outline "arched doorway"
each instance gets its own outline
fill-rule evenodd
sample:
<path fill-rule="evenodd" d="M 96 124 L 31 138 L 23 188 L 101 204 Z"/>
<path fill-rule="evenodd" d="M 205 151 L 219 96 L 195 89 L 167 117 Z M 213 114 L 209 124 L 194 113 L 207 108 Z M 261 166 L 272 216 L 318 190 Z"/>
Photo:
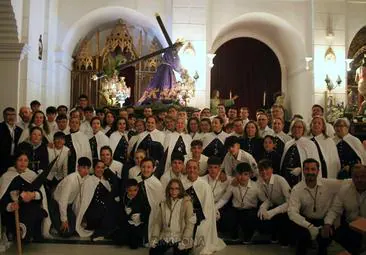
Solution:
<path fill-rule="evenodd" d="M 214 66 L 211 71 L 211 91 L 218 90 L 222 98 L 229 98 L 229 94 L 240 96 L 236 102 L 236 106 L 246 106 L 252 110 L 251 117 L 255 114 L 254 110 L 264 106 L 270 106 L 274 103 L 273 95 L 281 90 L 281 70 L 279 60 L 273 51 L 264 43 L 256 39 L 247 37 L 243 38 L 237 38 L 229 41 L 220 46 L 215 53 Z"/>
<path fill-rule="evenodd" d="M 261 12 L 247 13 L 233 19 L 226 25 L 219 30 L 211 46 L 210 53 L 214 53 L 225 43 L 233 39 L 247 37 L 256 39 L 264 43 L 270 47 L 276 55 L 280 64 L 281 74 L 281 90 L 285 95 L 285 106 L 292 114 L 297 113 L 303 115 L 305 119 L 310 115 L 313 102 L 314 90 L 313 82 L 311 72 L 308 72 L 305 67 L 305 57 L 311 55 L 310 45 L 306 45 L 304 38 L 289 22 L 279 17 L 269 13 Z"/>

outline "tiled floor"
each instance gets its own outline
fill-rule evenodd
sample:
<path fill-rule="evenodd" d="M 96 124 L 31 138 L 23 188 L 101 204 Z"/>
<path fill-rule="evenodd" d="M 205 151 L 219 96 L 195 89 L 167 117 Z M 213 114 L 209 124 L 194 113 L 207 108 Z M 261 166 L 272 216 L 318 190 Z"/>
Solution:
<path fill-rule="evenodd" d="M 131 250 L 110 245 L 88 245 L 66 244 L 32 244 L 24 247 L 23 254 L 30 255 L 64 255 L 62 254 L 71 255 L 80 255 L 84 254 L 91 255 L 122 255 L 126 254 L 137 255 L 144 255 L 148 254 L 148 250 L 144 248 L 136 250 Z M 248 246 L 240 245 L 231 245 L 214 255 L 244 255 L 252 255 L 256 254 L 261 255 L 286 255 L 295 254 L 293 248 L 281 248 L 280 246 L 267 244 L 268 245 L 252 245 Z M 5 255 L 16 254 L 16 248 L 14 244 L 4 253 L 0 253 Z M 339 252 L 340 248 L 334 245 L 330 248 L 329 254 L 335 255 Z M 313 251 L 308 253 L 310 255 L 317 254 Z"/>

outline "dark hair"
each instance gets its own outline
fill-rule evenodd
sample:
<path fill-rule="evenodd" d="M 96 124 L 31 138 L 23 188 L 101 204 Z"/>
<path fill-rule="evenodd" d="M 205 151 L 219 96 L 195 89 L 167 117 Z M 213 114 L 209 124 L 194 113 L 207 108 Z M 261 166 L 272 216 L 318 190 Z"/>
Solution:
<path fill-rule="evenodd" d="M 118 130 L 118 124 L 120 120 L 124 120 L 126 125 L 126 132 L 128 129 L 128 121 L 127 119 L 123 117 L 119 117 L 118 119 L 114 121 L 112 128 L 111 127 L 112 132 L 114 132 Z"/>
<path fill-rule="evenodd" d="M 275 142 L 275 137 L 271 135 L 266 135 L 263 139 L 263 143 L 266 138 L 270 138 L 274 144 Z"/>
<path fill-rule="evenodd" d="M 255 137 L 259 137 L 259 130 L 258 126 L 256 122 L 252 120 L 251 120 L 245 125 L 244 130 L 244 137 L 247 138 L 248 138 L 247 131 L 247 127 L 249 124 L 253 124 L 256 128 L 256 130 Z"/>
<path fill-rule="evenodd" d="M 3 112 L 4 119 L 6 114 L 8 112 L 16 112 L 14 108 L 12 107 L 6 107 L 3 111 Z"/>
<path fill-rule="evenodd" d="M 107 125 L 106 119 L 109 114 L 113 116 L 114 120 L 112 124 L 112 128 L 115 124 L 114 123 L 116 122 L 116 118 L 114 114 L 112 113 L 114 112 L 108 111 L 110 112 L 106 112 L 102 123 L 103 128 L 105 128 Z"/>
<path fill-rule="evenodd" d="M 32 116 L 30 123 L 29 122 L 29 127 L 31 127 L 34 122 L 35 118 L 35 117 L 38 113 L 42 114 L 44 119 L 43 120 L 43 129 L 46 134 L 49 134 L 50 132 L 50 131 L 46 118 L 45 114 L 41 111 L 36 111 Z"/>
<path fill-rule="evenodd" d="M 112 153 L 113 155 L 111 147 L 107 145 L 106 146 L 102 146 L 100 150 L 101 153 L 103 150 L 108 150 L 112 156 Z"/>
<path fill-rule="evenodd" d="M 215 116 L 214 119 L 218 119 L 221 125 L 225 124 L 224 123 L 224 120 L 220 117 L 219 116 Z"/>
<path fill-rule="evenodd" d="M 137 119 L 136 115 L 134 114 L 128 114 L 128 120 L 133 118 Z"/>
<path fill-rule="evenodd" d="M 316 164 L 318 171 L 320 167 L 320 164 L 319 163 L 316 159 L 312 158 L 307 158 L 309 159 L 305 159 L 303 162 L 303 166 L 305 166 L 305 164 L 314 163 Z"/>
<path fill-rule="evenodd" d="M 171 162 L 175 160 L 179 160 L 184 162 L 184 155 L 182 153 L 178 152 L 173 152 L 171 156 Z"/>
<path fill-rule="evenodd" d="M 196 117 L 190 117 L 188 120 L 187 125 L 187 129 L 188 133 L 191 133 L 190 125 L 191 121 L 196 121 L 198 125 L 199 123 L 199 119 Z"/>
<path fill-rule="evenodd" d="M 241 162 L 243 163 L 239 163 L 236 167 L 236 169 L 235 169 L 237 174 L 240 174 L 246 172 L 252 172 L 252 169 L 250 164 L 246 162 Z"/>
<path fill-rule="evenodd" d="M 29 159 L 29 155 L 30 156 L 28 152 L 26 151 L 21 150 L 19 151 L 15 154 L 15 158 L 14 163 L 18 160 L 18 158 L 22 156 L 23 155 L 27 156 L 28 160 Z"/>
<path fill-rule="evenodd" d="M 86 112 L 94 112 L 94 111 L 93 107 L 89 106 L 87 106 L 83 109 L 85 113 Z"/>
<path fill-rule="evenodd" d="M 321 105 L 317 104 L 314 104 L 312 107 L 312 109 L 316 108 L 316 107 L 321 109 L 322 113 L 324 113 L 324 109 Z"/>
<path fill-rule="evenodd" d="M 57 113 L 57 109 L 53 106 L 50 106 L 46 108 L 46 114 L 56 114 Z"/>
<path fill-rule="evenodd" d="M 142 167 L 143 163 L 147 162 L 151 162 L 153 165 L 154 168 L 155 166 L 155 160 L 153 158 L 149 157 L 145 157 L 141 162 L 140 164 Z"/>
<path fill-rule="evenodd" d="M 104 166 L 105 164 L 102 160 L 98 159 L 94 159 L 93 161 L 93 165 L 94 167 L 99 163 L 103 163 Z"/>
<path fill-rule="evenodd" d="M 200 146 L 203 147 L 203 142 L 200 140 L 193 140 L 190 145 L 192 147 L 196 146 Z"/>
<path fill-rule="evenodd" d="M 90 124 L 91 126 L 94 120 L 99 120 L 102 125 L 102 122 L 98 116 L 94 116 L 90 121 Z"/>
<path fill-rule="evenodd" d="M 65 139 L 65 134 L 63 132 L 59 131 L 57 132 L 53 135 L 54 140 L 57 139 Z"/>
<path fill-rule="evenodd" d="M 222 160 L 218 157 L 216 156 L 212 156 L 207 160 L 207 164 L 210 165 L 220 165 L 222 164 Z"/>
<path fill-rule="evenodd" d="M 79 101 L 80 99 L 84 99 L 88 100 L 88 96 L 86 94 L 82 94 L 78 97 Z"/>
<path fill-rule="evenodd" d="M 224 144 L 225 148 L 227 148 L 228 149 L 236 144 L 240 144 L 240 139 L 236 136 L 231 136 L 227 137 Z"/>
<path fill-rule="evenodd" d="M 235 118 L 237 119 L 234 119 L 232 123 L 239 122 L 243 123 L 243 120 L 239 118 Z"/>
<path fill-rule="evenodd" d="M 66 113 L 68 111 L 68 107 L 64 105 L 60 105 L 57 107 L 57 111 L 58 111 L 62 108 L 66 109 Z"/>
<path fill-rule="evenodd" d="M 66 115 L 65 114 L 61 114 L 56 117 L 56 122 L 60 120 L 66 119 L 67 120 L 68 119 Z"/>
<path fill-rule="evenodd" d="M 169 111 L 171 109 L 176 109 L 174 110 L 178 111 L 177 107 L 176 107 L 172 105 L 168 107 L 167 111 Z"/>
<path fill-rule="evenodd" d="M 43 132 L 42 128 L 41 128 L 37 126 L 32 126 L 34 127 L 30 127 L 29 135 L 30 133 L 30 135 L 36 130 L 40 131 L 42 135 L 43 138 Z"/>
<path fill-rule="evenodd" d="M 260 170 L 264 169 L 273 168 L 273 164 L 271 160 L 267 159 L 263 159 L 259 161 L 258 165 L 258 169 Z"/>
<path fill-rule="evenodd" d="M 134 186 L 138 186 L 138 183 L 136 179 L 127 179 L 125 183 L 125 188 L 128 189 L 130 187 Z"/>
<path fill-rule="evenodd" d="M 224 127 L 224 131 L 227 132 L 227 130 L 231 128 L 232 130 L 234 126 L 233 123 L 227 123 Z"/>
<path fill-rule="evenodd" d="M 30 105 L 31 107 L 34 106 L 38 106 L 36 105 L 40 106 L 42 104 L 37 100 L 32 100 L 34 101 L 31 101 Z"/>
<path fill-rule="evenodd" d="M 78 166 L 85 166 L 90 168 L 91 166 L 91 160 L 89 158 L 85 157 L 80 157 L 82 158 L 79 158 L 77 162 Z"/>

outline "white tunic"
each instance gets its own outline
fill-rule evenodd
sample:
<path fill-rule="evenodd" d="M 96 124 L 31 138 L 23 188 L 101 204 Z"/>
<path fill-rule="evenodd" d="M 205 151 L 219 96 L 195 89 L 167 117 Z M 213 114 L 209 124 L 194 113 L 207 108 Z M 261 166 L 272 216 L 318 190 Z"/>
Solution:
<path fill-rule="evenodd" d="M 93 134 L 93 130 L 91 126 L 89 121 L 85 121 L 81 123 L 80 127 L 80 131 L 84 133 L 88 138 L 88 139 L 92 138 Z"/>
<path fill-rule="evenodd" d="M 251 167 L 254 174 L 258 176 L 258 171 L 257 164 L 253 156 L 249 153 L 245 152 L 245 151 L 240 149 L 237 158 L 234 158 L 232 154 L 229 151 L 225 156 L 222 164 L 222 168 L 228 176 L 233 176 L 233 172 L 238 164 L 244 162 L 248 163 Z"/>
<path fill-rule="evenodd" d="M 208 162 L 208 157 L 202 154 L 200 155 L 199 164 L 199 175 L 202 176 L 206 174 L 208 167 L 207 160 Z M 188 160 L 192 159 L 192 157 L 191 153 L 189 154 L 184 156 L 185 161 L 184 162 L 185 166 L 188 161 Z"/>
<path fill-rule="evenodd" d="M 77 160 L 82 157 L 86 157 L 90 159 L 91 163 L 92 161 L 92 154 L 88 137 L 83 133 L 80 131 L 78 131 L 74 133 L 71 133 L 72 142 L 76 153 L 76 161 L 75 170 L 77 166 Z"/>
<path fill-rule="evenodd" d="M 64 146 L 59 150 L 55 148 L 47 148 L 48 152 L 49 162 L 52 162 L 58 155 L 58 158 L 49 173 L 47 177 L 47 179 L 51 181 L 54 177 L 56 180 L 60 180 L 67 176 L 68 172 L 68 158 L 69 150 L 70 149 L 65 146 Z"/>
<path fill-rule="evenodd" d="M 100 151 L 103 146 L 109 146 L 109 139 L 102 131 L 98 131 L 94 136 L 96 139 L 97 145 L 97 149 L 98 157 L 100 160 Z"/>
<path fill-rule="evenodd" d="M 127 143 L 128 143 L 129 139 L 128 138 L 128 133 L 126 132 L 122 133 L 118 131 L 114 131 L 109 138 L 109 143 L 113 153 L 112 153 L 113 155 L 115 151 L 122 136 L 125 138 Z"/>
<path fill-rule="evenodd" d="M 167 152 L 167 157 L 165 167 L 165 172 L 170 168 L 171 164 L 171 156 L 174 148 L 180 136 L 182 137 L 185 148 L 187 155 L 190 151 L 190 145 L 192 141 L 192 139 L 189 134 L 174 132 L 165 137 L 164 146 L 164 151 Z"/>
<path fill-rule="evenodd" d="M 336 136 L 333 138 L 337 146 L 337 144 L 343 139 L 354 151 L 361 160 L 361 164 L 365 165 L 366 163 L 366 152 L 360 140 L 356 137 L 348 133 L 349 134 L 345 135 L 342 139 L 337 136 Z"/>
<path fill-rule="evenodd" d="M 226 181 L 223 182 L 219 180 L 220 173 L 214 180 L 209 174 L 206 175 L 201 177 L 202 179 L 203 180 L 207 182 L 210 186 L 213 194 L 215 203 L 217 203 L 222 197 L 224 195 L 232 180 L 232 177 L 228 176 L 227 177 Z"/>

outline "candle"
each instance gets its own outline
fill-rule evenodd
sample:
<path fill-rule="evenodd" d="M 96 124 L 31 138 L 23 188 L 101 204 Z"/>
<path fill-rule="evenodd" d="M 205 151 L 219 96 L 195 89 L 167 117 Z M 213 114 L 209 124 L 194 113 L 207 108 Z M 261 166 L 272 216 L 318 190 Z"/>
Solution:
<path fill-rule="evenodd" d="M 263 106 L 267 105 L 266 104 L 266 91 L 264 91 L 263 98 Z"/>
<path fill-rule="evenodd" d="M 229 98 L 230 99 L 232 99 L 232 91 L 230 89 Z"/>

